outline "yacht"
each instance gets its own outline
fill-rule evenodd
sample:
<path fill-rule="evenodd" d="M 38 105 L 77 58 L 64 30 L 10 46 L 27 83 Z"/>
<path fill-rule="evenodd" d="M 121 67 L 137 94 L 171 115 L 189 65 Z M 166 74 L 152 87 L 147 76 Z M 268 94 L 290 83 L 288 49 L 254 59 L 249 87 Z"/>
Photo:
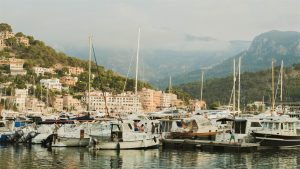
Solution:
<path fill-rule="evenodd" d="M 285 115 L 283 116 L 277 116 L 265 118 L 261 121 L 262 125 L 262 126 L 261 130 L 257 130 L 252 132 L 251 134 L 254 138 L 256 143 L 260 143 L 261 146 L 279 147 L 282 146 L 299 146 L 300 144 L 300 131 L 297 127 L 298 119 L 296 118 L 291 118 Z"/>

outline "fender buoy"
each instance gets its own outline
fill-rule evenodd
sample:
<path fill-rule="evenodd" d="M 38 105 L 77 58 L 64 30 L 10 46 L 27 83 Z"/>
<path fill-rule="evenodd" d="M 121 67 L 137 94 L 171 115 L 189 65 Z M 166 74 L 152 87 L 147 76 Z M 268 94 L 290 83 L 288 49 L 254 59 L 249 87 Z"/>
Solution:
<path fill-rule="evenodd" d="M 156 144 L 157 140 L 155 136 L 154 137 L 153 139 Z"/>

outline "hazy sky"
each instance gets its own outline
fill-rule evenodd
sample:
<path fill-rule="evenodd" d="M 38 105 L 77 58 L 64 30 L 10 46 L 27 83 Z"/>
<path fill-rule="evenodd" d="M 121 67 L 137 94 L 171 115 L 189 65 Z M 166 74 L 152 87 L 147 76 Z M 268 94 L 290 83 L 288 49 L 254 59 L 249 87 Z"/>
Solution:
<path fill-rule="evenodd" d="M 281 30 L 300 31 L 300 0 L 0 0 L 0 22 L 5 22 L 11 24 L 15 32 L 21 31 L 28 35 L 32 35 L 38 39 L 40 39 L 60 50 L 75 48 L 85 48 L 88 44 L 88 38 L 89 34 L 93 34 L 95 45 L 105 48 L 121 49 L 136 48 L 138 26 L 141 27 L 141 48 L 158 49 L 185 50 L 194 50 L 222 48 L 226 48 L 227 43 L 224 41 L 235 40 L 251 40 L 257 35 L 263 32 L 276 29 Z"/>

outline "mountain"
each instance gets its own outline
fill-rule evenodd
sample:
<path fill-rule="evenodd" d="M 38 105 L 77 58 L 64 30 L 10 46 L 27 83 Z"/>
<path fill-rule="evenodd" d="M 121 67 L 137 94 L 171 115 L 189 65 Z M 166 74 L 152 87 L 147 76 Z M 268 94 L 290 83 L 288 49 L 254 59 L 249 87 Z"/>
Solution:
<path fill-rule="evenodd" d="M 256 101 L 265 101 L 266 103 L 270 103 L 272 91 L 271 88 L 271 75 L 272 77 L 271 69 L 254 72 L 245 72 L 241 74 L 241 106 L 243 107 L 249 103 Z M 204 82 L 203 93 L 203 98 L 210 106 L 214 103 L 229 104 L 230 99 L 233 86 L 233 76 L 225 76 L 227 77 L 209 79 Z M 295 101 L 299 101 L 300 97 L 300 83 L 299 79 L 300 71 L 300 64 L 295 64 L 289 68 L 284 68 L 283 85 L 283 102 Z M 194 98 L 200 98 L 200 90 L 201 82 L 191 82 L 193 83 L 182 84 L 176 87 L 182 91 L 188 93 Z M 277 84 L 278 78 L 280 67 L 275 67 L 275 84 Z M 276 101 L 279 102 L 280 85 L 275 85 L 277 95 L 276 96 Z"/>
<path fill-rule="evenodd" d="M 226 42 L 207 37 L 187 36 L 188 42 L 186 42 L 186 46 L 190 45 L 190 43 L 195 46 L 199 45 L 199 49 L 188 50 L 180 49 L 165 49 L 153 48 L 149 49 L 143 46 L 141 47 L 139 64 L 140 70 L 140 79 L 143 79 L 158 87 L 161 82 L 159 79 L 169 79 L 170 74 L 173 78 L 176 75 L 193 71 L 205 66 L 211 66 L 221 62 L 228 58 L 245 50 L 249 47 L 251 42 L 238 40 L 234 41 Z M 135 61 L 135 49 L 130 50 L 118 49 L 110 49 L 100 48 L 95 48 L 100 63 L 106 67 L 126 76 L 131 61 L 132 59 L 132 64 L 129 76 L 134 77 Z M 64 51 L 75 56 L 87 58 L 88 49 L 83 49 L 65 48 Z M 202 44 L 205 47 L 210 46 L 215 49 L 207 50 L 200 48 Z M 196 45 L 192 44 L 196 41 L 201 41 Z M 168 80 L 167 80 L 163 83 L 168 83 Z M 214 47 L 215 46 L 223 46 L 221 47 Z"/>
<path fill-rule="evenodd" d="M 254 72 L 259 70 L 263 70 L 267 69 L 271 67 L 271 62 L 273 59 L 276 61 L 276 65 L 280 65 L 282 59 L 285 66 L 289 66 L 296 63 L 300 63 L 300 33 L 291 31 L 280 31 L 275 30 L 263 33 L 255 37 L 250 46 L 249 49 L 227 59 L 205 71 L 205 78 L 208 79 L 216 77 L 224 77 L 233 73 L 233 59 L 242 58 L 241 62 L 242 66 L 241 71 L 244 72 Z M 182 74 L 172 78 L 173 84 L 181 84 L 195 81 L 199 81 L 201 74 L 201 70 L 200 69 L 193 71 Z M 168 79 L 164 79 L 159 81 L 161 85 L 162 83 Z"/>

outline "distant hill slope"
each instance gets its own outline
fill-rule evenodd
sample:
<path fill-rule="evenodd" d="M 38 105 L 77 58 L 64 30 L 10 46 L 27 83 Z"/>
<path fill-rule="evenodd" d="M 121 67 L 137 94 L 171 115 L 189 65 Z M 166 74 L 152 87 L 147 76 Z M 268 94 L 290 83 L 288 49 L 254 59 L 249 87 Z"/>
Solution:
<path fill-rule="evenodd" d="M 300 63 L 300 33 L 291 31 L 279 31 L 273 30 L 259 35 L 255 37 L 249 49 L 233 57 L 229 58 L 225 60 L 221 63 L 212 67 L 211 69 L 205 71 L 206 79 L 217 77 L 224 77 L 233 73 L 233 59 L 236 58 L 242 57 L 242 67 L 241 71 L 255 72 L 255 71 L 268 69 L 270 67 L 272 59 L 275 59 L 277 65 L 281 64 L 281 60 L 283 60 L 285 65 L 289 66 L 296 63 Z M 200 80 L 201 70 L 197 70 L 190 72 L 172 78 L 173 84 L 181 84 Z M 167 85 L 163 82 L 168 80 L 164 79 L 158 82 L 158 84 Z"/>
<path fill-rule="evenodd" d="M 27 74 L 25 78 L 24 82 L 31 83 L 29 79 L 30 75 L 35 75 L 32 68 L 35 66 L 39 66 L 48 68 L 53 66 L 58 63 L 65 67 L 70 66 L 76 67 L 80 67 L 84 68 L 86 72 L 82 73 L 79 77 L 79 82 L 74 88 L 75 91 L 85 91 L 88 82 L 86 78 L 88 69 L 88 61 L 69 56 L 61 52 L 57 52 L 56 50 L 49 46 L 45 45 L 45 43 L 39 40 L 35 40 L 33 36 L 29 36 L 23 35 L 29 39 L 29 46 L 25 46 L 20 44 L 16 42 L 15 37 L 7 39 L 9 46 L 0 51 L 0 57 L 5 58 L 13 57 L 22 59 L 26 59 L 25 60 L 24 68 L 27 70 Z M 121 92 L 123 88 L 126 78 L 123 76 L 110 70 L 106 70 L 102 65 L 97 68 L 95 62 L 92 62 L 92 67 L 91 71 L 95 76 L 91 85 L 96 88 L 101 84 L 110 91 Z M 125 90 L 132 91 L 134 90 L 134 79 L 128 79 L 127 85 Z M 59 78 L 65 74 L 60 72 L 55 75 L 48 75 L 43 78 L 49 78 L 54 77 Z M 144 87 L 150 87 L 152 86 L 146 83 L 139 82 L 139 88 Z M 8 24 L 0 24 L 8 27 L 11 29 L 5 28 L 5 30 L 12 31 L 12 30 Z M 1 78 L 0 82 L 6 82 L 9 78 Z M 2 77 L 5 75 L 0 72 L 0 76 Z M 36 78 L 36 83 L 39 83 L 38 78 Z M 20 32 L 19 34 L 24 34 Z"/>
<path fill-rule="evenodd" d="M 243 106 L 254 101 L 261 101 L 263 100 L 270 103 L 271 93 L 271 69 L 267 69 L 269 70 L 265 70 L 253 73 L 254 72 L 246 72 L 241 75 L 241 105 Z M 211 104 L 215 102 L 218 102 L 222 104 L 228 104 L 229 102 L 233 86 L 233 76 L 226 76 L 228 77 L 210 79 L 204 82 L 203 95 L 203 99 L 207 101 L 208 104 Z M 300 64 L 296 64 L 291 67 L 284 69 L 283 88 L 283 101 L 300 101 Z M 200 98 L 200 83 L 199 81 L 176 86 L 181 90 L 191 95 L 195 98 Z M 277 84 L 279 72 L 280 67 L 277 67 L 275 75 L 275 84 Z M 279 101 L 279 86 L 277 86 L 277 101 Z"/>

